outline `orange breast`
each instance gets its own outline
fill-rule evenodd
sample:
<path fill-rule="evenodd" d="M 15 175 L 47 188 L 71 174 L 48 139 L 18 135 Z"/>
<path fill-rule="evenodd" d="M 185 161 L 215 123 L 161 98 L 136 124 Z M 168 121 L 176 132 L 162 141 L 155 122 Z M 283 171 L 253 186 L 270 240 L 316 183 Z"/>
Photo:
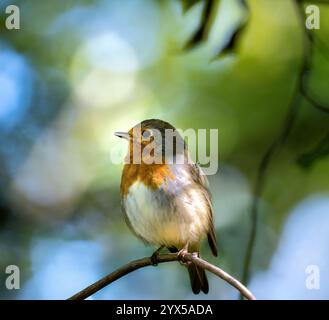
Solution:
<path fill-rule="evenodd" d="M 156 189 L 160 187 L 164 183 L 169 180 L 175 178 L 174 174 L 171 171 L 169 165 L 165 164 L 145 164 L 125 164 L 123 171 L 120 190 L 122 195 L 128 195 L 129 187 L 134 183 L 138 181 L 143 182 L 147 186 L 152 189 Z"/>

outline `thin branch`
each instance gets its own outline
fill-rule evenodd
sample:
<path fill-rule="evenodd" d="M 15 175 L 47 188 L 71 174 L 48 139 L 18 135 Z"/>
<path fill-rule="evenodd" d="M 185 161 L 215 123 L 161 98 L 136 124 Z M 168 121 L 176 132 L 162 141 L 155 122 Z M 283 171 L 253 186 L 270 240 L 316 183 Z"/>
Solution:
<path fill-rule="evenodd" d="M 293 96 L 289 104 L 288 113 L 283 123 L 282 129 L 278 135 L 269 146 L 261 159 L 257 172 L 256 182 L 254 187 L 250 213 L 251 217 L 251 228 L 246 250 L 243 267 L 242 283 L 248 283 L 250 275 L 250 268 L 257 237 L 257 228 L 259 212 L 259 200 L 262 194 L 267 178 L 269 167 L 275 155 L 286 141 L 290 133 L 298 113 L 302 96 L 306 98 L 316 108 L 326 112 L 325 108 L 315 103 L 315 101 L 308 96 L 306 92 L 307 82 L 311 65 L 312 54 L 313 35 L 306 30 L 303 34 L 302 45 L 303 45 L 301 66 L 297 80 L 297 82 Z M 300 21 L 300 25 L 304 28 L 304 18 L 302 10 L 298 4 L 300 1 L 295 1 L 296 11 Z"/>
<path fill-rule="evenodd" d="M 282 127 L 281 131 L 268 148 L 261 159 L 257 172 L 256 182 L 254 187 L 250 213 L 251 215 L 251 228 L 244 260 L 243 269 L 242 282 L 247 283 L 249 282 L 250 267 L 254 249 L 256 242 L 258 218 L 259 214 L 259 201 L 262 194 L 267 177 L 269 168 L 273 158 L 280 148 L 285 142 L 289 135 L 296 118 L 301 98 L 300 94 L 296 93 L 294 96 L 290 104 L 289 110 Z"/>
<path fill-rule="evenodd" d="M 315 100 L 309 92 L 308 86 L 309 74 L 312 64 L 312 58 L 314 54 L 314 48 L 317 48 L 320 53 L 329 61 L 329 50 L 325 42 L 324 42 L 318 37 L 314 37 L 314 31 L 307 28 L 305 28 L 304 41 L 305 60 L 308 60 L 305 66 L 305 73 L 302 79 L 300 90 L 304 98 L 309 102 L 311 106 L 320 111 L 327 113 L 329 113 L 329 107 L 323 105 Z M 306 18 L 302 9 L 302 7 L 299 7 L 299 15 L 302 25 L 305 18 Z M 325 3 L 329 5 L 329 0 L 325 0 L 321 3 Z M 299 1 L 302 6 L 304 1 Z"/>
<path fill-rule="evenodd" d="M 306 29 L 303 41 L 303 59 L 297 86 L 290 104 L 289 110 L 279 134 L 270 145 L 264 154 L 261 160 L 257 171 L 257 175 L 251 207 L 251 222 L 252 224 L 244 262 L 242 282 L 247 283 L 249 279 L 250 266 L 256 241 L 259 210 L 259 202 L 266 180 L 270 164 L 274 156 L 282 145 L 284 144 L 289 135 L 298 112 L 298 109 L 302 96 L 315 108 L 324 112 L 328 113 L 329 109 L 314 100 L 307 92 L 307 82 L 311 64 L 312 51 L 312 47 L 315 43 L 312 34 Z M 151 259 L 147 257 L 129 263 L 84 289 L 70 298 L 70 300 L 78 300 L 85 299 L 106 286 L 127 274 L 136 270 L 153 264 Z M 243 285 L 237 280 L 221 269 L 192 254 L 185 254 L 184 260 L 192 262 L 218 276 L 238 290 L 242 296 L 250 300 L 255 300 L 254 295 Z M 164 255 L 159 255 L 157 259 L 157 263 L 169 262 L 183 260 L 176 254 L 166 254 Z M 324 3 L 328 4 L 329 0 L 317 0 L 316 3 Z M 303 25 L 303 15 L 299 7 L 299 16 Z M 295 3 L 297 7 L 299 2 L 301 5 L 304 1 L 298 0 Z"/>
<path fill-rule="evenodd" d="M 213 265 L 197 256 L 192 254 L 186 254 L 185 259 L 194 263 L 200 267 L 211 272 L 219 277 L 237 289 L 240 293 L 244 297 L 249 300 L 256 300 L 256 297 L 251 293 L 249 289 L 236 279 L 232 276 L 223 270 L 218 267 Z"/>
<path fill-rule="evenodd" d="M 176 261 L 180 261 L 189 263 L 193 263 L 204 269 L 209 271 L 216 275 L 228 283 L 239 291 L 242 296 L 249 300 L 256 300 L 255 296 L 241 283 L 236 279 L 226 272 L 220 268 L 215 266 L 204 260 L 200 258 L 196 255 L 192 253 L 185 253 L 184 255 L 180 255 L 176 253 L 172 254 L 161 254 L 156 257 L 156 263 L 162 263 Z M 128 274 L 136 270 L 144 267 L 153 265 L 154 261 L 149 257 L 144 258 L 132 261 L 113 272 L 107 275 L 101 279 L 69 298 L 69 300 L 82 300 L 87 298 L 111 283 Z"/>
<path fill-rule="evenodd" d="M 318 102 L 306 92 L 305 88 L 302 88 L 302 94 L 305 99 L 315 108 L 318 110 L 326 113 L 329 114 L 329 107 L 324 106 Z"/>
<path fill-rule="evenodd" d="M 315 4 L 327 4 L 327 5 L 329 4 L 329 0 L 297 0 L 297 3 L 304 4 L 310 3 Z"/>
<path fill-rule="evenodd" d="M 329 155 L 329 130 L 327 130 L 327 132 L 321 140 L 317 142 L 315 146 L 310 150 L 301 154 L 297 159 L 297 164 L 306 169 L 311 167 L 315 161 L 325 157 Z"/>
<path fill-rule="evenodd" d="M 301 92 L 303 96 L 311 106 L 312 106 L 318 110 L 327 113 L 329 113 L 329 107 L 323 105 L 315 100 L 309 92 L 308 85 L 308 77 L 304 76 L 301 86 Z M 319 42 L 319 40 L 315 41 L 313 34 L 311 34 L 310 30 L 306 30 L 306 34 L 308 38 L 308 40 L 310 44 L 309 48 L 309 52 L 310 60 L 313 55 L 313 51 L 314 51 L 313 47 L 317 47 L 320 52 L 328 59 L 329 57 L 328 55 L 329 53 L 324 46 L 325 45 L 321 46 L 323 47 L 317 46 L 317 42 Z M 311 60 L 309 63 L 309 69 L 311 69 Z"/>

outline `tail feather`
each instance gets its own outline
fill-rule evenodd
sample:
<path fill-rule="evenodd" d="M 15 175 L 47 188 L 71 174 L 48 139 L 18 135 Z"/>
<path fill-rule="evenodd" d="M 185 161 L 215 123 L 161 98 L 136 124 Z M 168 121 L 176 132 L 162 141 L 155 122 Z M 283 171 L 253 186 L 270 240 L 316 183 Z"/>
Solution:
<path fill-rule="evenodd" d="M 199 294 L 200 292 L 201 291 L 205 293 L 206 295 L 209 291 L 209 286 L 206 274 L 204 270 L 193 263 L 190 263 L 187 268 L 188 268 L 189 275 L 190 279 L 191 287 L 194 294 Z"/>
<path fill-rule="evenodd" d="M 206 295 L 209 291 L 209 286 L 205 270 L 199 267 L 193 263 L 189 263 L 187 266 L 190 280 L 191 287 L 194 294 L 199 294 L 202 290 Z M 173 247 L 168 247 L 168 248 L 171 253 L 175 253 L 179 251 L 176 247 L 172 246 Z M 198 246 L 194 246 L 190 248 L 192 253 L 193 252 L 198 252 L 199 250 Z"/>

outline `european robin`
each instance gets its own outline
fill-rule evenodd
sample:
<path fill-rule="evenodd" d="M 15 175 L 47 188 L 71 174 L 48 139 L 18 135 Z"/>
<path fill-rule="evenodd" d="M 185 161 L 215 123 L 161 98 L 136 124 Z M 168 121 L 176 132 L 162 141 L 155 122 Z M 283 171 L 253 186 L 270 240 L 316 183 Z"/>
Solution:
<path fill-rule="evenodd" d="M 175 128 L 167 122 L 155 119 L 150 119 L 141 122 L 127 132 L 116 132 L 115 135 L 128 140 L 129 146 L 123 170 L 120 190 L 121 194 L 123 211 L 127 224 L 135 235 L 146 243 L 160 247 L 151 257 L 156 258 L 162 248 L 166 247 L 171 252 L 190 252 L 199 254 L 200 241 L 206 235 L 213 255 L 217 257 L 217 246 L 213 220 L 213 212 L 210 193 L 207 180 L 200 167 L 191 160 L 184 140 Z M 193 293 L 197 294 L 201 291 L 208 293 L 209 287 L 206 275 L 204 270 L 192 263 L 187 263 L 190 280 Z M 170 130 L 173 134 L 167 134 Z M 155 154 L 159 155 L 158 160 Z"/>

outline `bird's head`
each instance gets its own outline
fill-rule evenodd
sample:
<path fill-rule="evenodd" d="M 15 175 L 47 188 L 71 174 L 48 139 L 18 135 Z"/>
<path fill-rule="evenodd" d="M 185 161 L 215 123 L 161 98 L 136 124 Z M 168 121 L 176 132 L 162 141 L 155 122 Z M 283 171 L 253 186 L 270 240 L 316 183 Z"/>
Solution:
<path fill-rule="evenodd" d="M 137 158 L 141 158 L 141 162 L 148 163 L 153 159 L 155 163 L 166 162 L 166 159 L 171 158 L 175 158 L 177 154 L 184 154 L 186 146 L 183 139 L 177 130 L 170 123 L 157 119 L 149 119 L 141 122 L 136 125 L 127 132 L 115 132 L 115 135 L 121 138 L 128 140 L 129 144 L 129 152 L 127 158 L 134 163 Z"/>

